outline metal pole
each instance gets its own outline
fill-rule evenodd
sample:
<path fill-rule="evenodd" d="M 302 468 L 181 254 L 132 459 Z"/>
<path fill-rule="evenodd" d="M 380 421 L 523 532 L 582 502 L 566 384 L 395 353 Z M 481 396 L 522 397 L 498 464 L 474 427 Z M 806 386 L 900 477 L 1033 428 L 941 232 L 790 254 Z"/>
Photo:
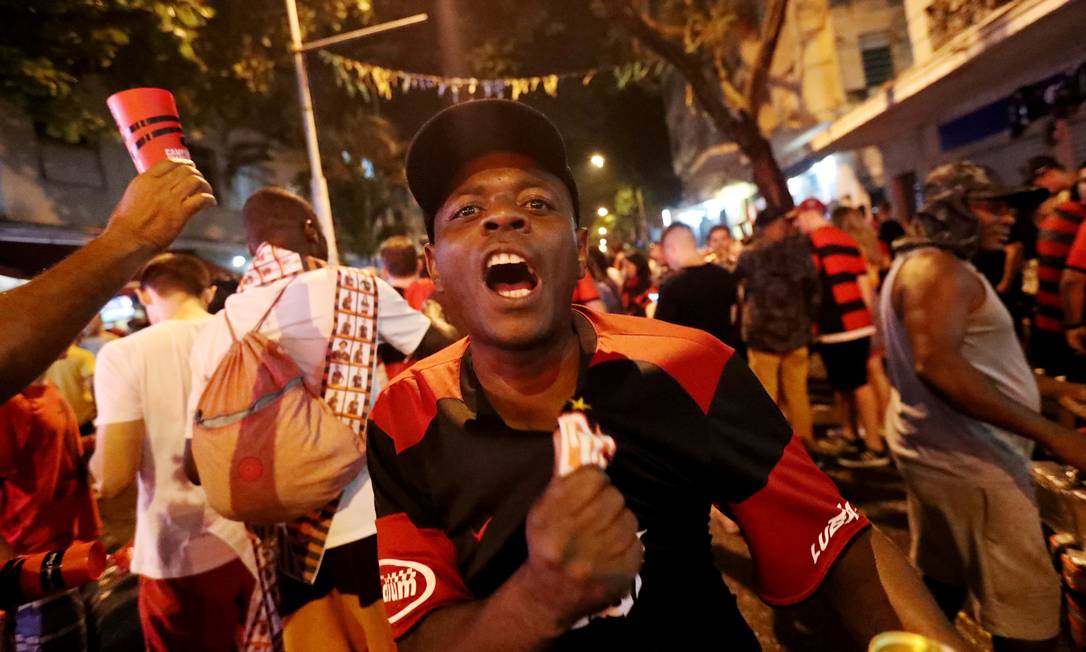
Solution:
<path fill-rule="evenodd" d="M 298 47 L 301 51 L 306 52 L 357 39 L 427 21 L 429 16 L 425 13 L 421 13 L 404 18 L 379 24 L 302 44 Z"/>
<path fill-rule="evenodd" d="M 293 54 L 298 86 L 298 90 L 308 157 L 311 170 L 311 193 L 313 204 L 328 245 L 329 263 L 337 265 L 339 261 L 327 184 L 322 168 L 312 102 L 302 46 L 301 35 L 295 0 L 285 0 L 287 9 L 291 36 L 291 49 Z"/>

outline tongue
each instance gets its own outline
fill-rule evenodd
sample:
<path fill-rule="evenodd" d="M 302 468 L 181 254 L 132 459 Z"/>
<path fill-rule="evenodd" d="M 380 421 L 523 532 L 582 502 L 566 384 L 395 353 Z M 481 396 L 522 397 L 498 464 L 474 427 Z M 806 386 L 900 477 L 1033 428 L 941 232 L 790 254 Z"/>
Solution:
<path fill-rule="evenodd" d="M 510 282 L 498 282 L 491 285 L 496 292 L 507 292 L 522 289 L 532 290 L 532 285 L 530 281 L 524 280 L 526 281 Z"/>

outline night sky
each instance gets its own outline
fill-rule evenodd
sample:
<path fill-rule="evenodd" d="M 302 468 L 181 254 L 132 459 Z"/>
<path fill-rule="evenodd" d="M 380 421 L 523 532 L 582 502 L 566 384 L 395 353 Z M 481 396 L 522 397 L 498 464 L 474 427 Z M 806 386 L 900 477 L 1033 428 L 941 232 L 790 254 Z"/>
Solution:
<path fill-rule="evenodd" d="M 393 2 L 375 2 L 376 21 L 390 20 L 425 11 L 430 15 L 430 22 L 333 48 L 333 52 L 378 65 L 422 73 L 452 76 L 492 76 L 495 68 L 505 77 L 581 71 L 605 65 L 633 61 L 639 58 L 624 37 L 615 34 L 607 23 L 592 13 L 584 0 L 470 2 L 463 0 L 401 0 Z M 619 91 L 612 75 L 606 72 L 585 88 L 578 79 L 563 81 L 556 99 L 540 91 L 521 98 L 553 119 L 566 138 L 570 163 L 580 185 L 584 208 L 611 203 L 615 189 L 623 183 L 643 186 L 648 204 L 656 209 L 679 201 L 680 186 L 672 171 L 663 102 L 654 83 L 631 85 Z M 426 119 L 451 102 L 450 96 L 439 97 L 436 91 L 395 92 L 393 101 L 379 100 L 378 111 L 394 124 L 405 143 Z M 597 151 L 608 159 L 603 171 L 588 166 L 588 158 Z M 317 83 L 334 83 L 315 61 L 310 67 Z M 316 105 L 318 120 L 322 111 L 335 109 Z M 502 53 L 498 57 L 480 55 L 494 50 Z"/>

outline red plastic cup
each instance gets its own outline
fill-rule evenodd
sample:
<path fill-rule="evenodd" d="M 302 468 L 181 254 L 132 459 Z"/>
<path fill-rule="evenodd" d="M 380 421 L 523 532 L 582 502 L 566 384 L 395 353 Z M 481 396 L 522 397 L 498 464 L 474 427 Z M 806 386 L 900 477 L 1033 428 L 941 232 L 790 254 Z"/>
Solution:
<path fill-rule="evenodd" d="M 173 94 L 166 90 L 155 88 L 136 88 L 114 94 L 107 99 L 107 103 L 138 172 L 144 172 L 165 158 L 191 160 L 191 155 L 187 147 Z"/>
<path fill-rule="evenodd" d="M 104 547 L 98 540 L 88 542 L 74 542 L 69 548 L 26 556 L 21 569 L 20 583 L 24 599 L 33 600 L 61 590 L 77 587 L 99 578 L 105 568 L 107 559 Z"/>

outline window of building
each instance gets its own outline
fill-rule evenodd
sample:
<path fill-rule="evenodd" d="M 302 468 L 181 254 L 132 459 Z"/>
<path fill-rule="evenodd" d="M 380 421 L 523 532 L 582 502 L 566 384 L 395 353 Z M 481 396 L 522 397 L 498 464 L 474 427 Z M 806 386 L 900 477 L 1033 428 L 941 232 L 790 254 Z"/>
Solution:
<path fill-rule="evenodd" d="M 862 62 L 865 78 L 865 84 L 867 88 L 877 87 L 892 79 L 894 75 L 894 68 L 891 44 L 887 34 L 880 32 L 861 34 L 859 40 Z"/>

